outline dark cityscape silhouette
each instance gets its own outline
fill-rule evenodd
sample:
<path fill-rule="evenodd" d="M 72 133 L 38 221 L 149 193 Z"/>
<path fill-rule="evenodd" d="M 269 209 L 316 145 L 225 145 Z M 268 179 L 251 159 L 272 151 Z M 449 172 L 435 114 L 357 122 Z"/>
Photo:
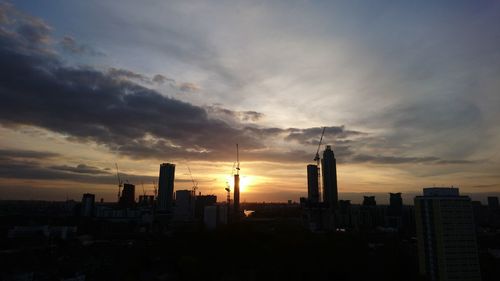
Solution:
<path fill-rule="evenodd" d="M 474 3 L 463 1 L 436 3 L 398 3 L 382 0 L 378 3 L 277 1 L 273 2 L 153 1 L 147 5 L 130 2 L 29 2 L 0 1 L 0 280 L 358 280 L 487 281 L 500 279 L 500 197 L 498 145 L 500 49 L 500 3 Z"/>

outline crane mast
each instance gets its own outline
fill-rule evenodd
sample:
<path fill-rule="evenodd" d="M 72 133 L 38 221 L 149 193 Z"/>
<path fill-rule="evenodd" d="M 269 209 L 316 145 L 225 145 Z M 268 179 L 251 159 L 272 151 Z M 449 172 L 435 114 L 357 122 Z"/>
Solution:
<path fill-rule="evenodd" d="M 321 197 L 321 186 L 322 186 L 321 182 L 320 159 L 321 159 L 319 153 L 326 127 L 323 127 L 320 139 L 314 161 L 316 161 L 317 170 L 318 180 L 318 192 L 319 200 Z"/>
<path fill-rule="evenodd" d="M 121 195 L 121 193 L 120 195 L 122 184 L 123 182 L 121 180 L 119 175 L 119 171 L 117 163 L 115 163 L 117 177 L 118 183 L 118 193 L 117 198 L 119 203 Z"/>
<path fill-rule="evenodd" d="M 236 172 L 234 175 L 234 189 L 233 194 L 234 198 L 233 202 L 234 214 L 235 219 L 238 219 L 240 214 L 240 182 L 239 173 L 240 169 L 239 154 L 239 147 L 237 143 L 236 145 L 237 159 Z"/>
<path fill-rule="evenodd" d="M 193 186 L 192 188 L 193 196 L 196 196 L 196 192 L 198 188 L 198 184 L 195 180 L 190 169 L 189 165 L 187 165 L 188 171 L 190 175 Z"/>

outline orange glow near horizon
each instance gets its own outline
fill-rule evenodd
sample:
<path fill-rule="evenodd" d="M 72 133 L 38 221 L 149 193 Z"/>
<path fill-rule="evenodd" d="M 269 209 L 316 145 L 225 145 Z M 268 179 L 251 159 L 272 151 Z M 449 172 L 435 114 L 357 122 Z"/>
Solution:
<path fill-rule="evenodd" d="M 242 193 L 249 192 L 249 187 L 251 187 L 254 183 L 254 181 L 252 177 L 247 175 L 243 176 L 240 175 L 240 192 Z M 234 176 L 227 176 L 226 178 L 226 182 L 230 185 L 232 193 L 233 191 L 234 193 Z"/>

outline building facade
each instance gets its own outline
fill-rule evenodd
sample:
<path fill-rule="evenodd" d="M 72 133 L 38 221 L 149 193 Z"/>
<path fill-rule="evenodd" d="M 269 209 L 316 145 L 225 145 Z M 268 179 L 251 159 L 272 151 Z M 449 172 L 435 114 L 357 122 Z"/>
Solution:
<path fill-rule="evenodd" d="M 86 193 L 84 194 L 83 195 L 81 205 L 81 215 L 84 217 L 90 217 L 94 215 L 95 197 L 95 195 L 94 194 Z"/>
<path fill-rule="evenodd" d="M 308 202 L 314 204 L 319 202 L 319 191 L 318 168 L 316 165 L 310 164 L 312 165 L 307 165 L 307 174 L 308 196 Z"/>
<path fill-rule="evenodd" d="M 168 163 L 164 163 L 160 165 L 159 177 L 158 190 L 158 210 L 163 211 L 171 211 L 173 203 L 174 184 L 175 174 L 175 164 Z"/>
<path fill-rule="evenodd" d="M 433 281 L 437 280 L 442 281 L 448 280 L 465 281 L 472 281 L 481 280 L 479 265 L 477 244 L 471 200 L 468 196 L 460 196 L 458 188 L 439 187 L 441 188 L 424 188 L 423 196 L 417 196 L 414 201 L 415 205 L 419 260 L 419 270 L 422 275 L 426 275 L 429 280 Z"/>
<path fill-rule="evenodd" d="M 337 180 L 336 161 L 333 150 L 332 150 L 330 145 L 327 145 L 325 150 L 323 153 L 322 166 L 323 188 L 323 202 L 329 207 L 333 209 L 337 209 L 338 195 Z"/>
<path fill-rule="evenodd" d="M 135 207 L 135 185 L 128 183 L 124 183 L 123 186 L 119 203 L 122 208 L 131 208 Z"/>

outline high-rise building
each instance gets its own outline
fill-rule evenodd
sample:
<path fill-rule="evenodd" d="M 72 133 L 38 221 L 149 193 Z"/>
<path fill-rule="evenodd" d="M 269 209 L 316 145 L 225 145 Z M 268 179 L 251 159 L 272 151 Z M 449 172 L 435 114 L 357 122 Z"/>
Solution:
<path fill-rule="evenodd" d="M 362 205 L 365 206 L 376 206 L 376 203 L 375 196 L 363 196 L 363 200 Z"/>
<path fill-rule="evenodd" d="M 419 260 L 419 269 L 421 274 L 427 276 L 428 280 L 434 281 L 457 280 L 455 281 L 466 280 L 470 281 L 481 280 L 478 257 L 478 253 L 471 199 L 467 196 L 460 196 L 458 188 L 435 187 L 423 189 L 423 196 L 417 196 L 414 201 L 415 207 Z"/>
<path fill-rule="evenodd" d="M 318 169 L 317 165 L 310 164 L 312 165 L 307 165 L 307 174 L 308 194 L 308 201 L 311 203 L 318 203 L 319 201 L 319 190 L 318 173 Z"/>
<path fill-rule="evenodd" d="M 240 179 L 239 174 L 235 174 L 234 177 L 234 192 L 233 194 L 234 198 L 233 202 L 234 214 L 235 218 L 238 218 L 240 215 Z"/>
<path fill-rule="evenodd" d="M 337 184 L 336 161 L 335 157 L 330 145 L 327 145 L 325 150 L 323 153 L 322 165 L 323 187 L 323 200 L 326 205 L 333 209 L 337 209 L 338 193 Z"/>
<path fill-rule="evenodd" d="M 488 198 L 487 196 L 488 203 L 488 207 L 491 209 L 498 209 L 500 208 L 499 203 L 499 198 L 496 196 L 489 196 Z"/>
<path fill-rule="evenodd" d="M 138 204 L 141 206 L 145 207 L 149 207 L 154 205 L 154 195 L 139 195 Z"/>
<path fill-rule="evenodd" d="M 124 183 L 123 186 L 119 203 L 122 208 L 131 208 L 135 206 L 135 185 L 128 183 Z"/>
<path fill-rule="evenodd" d="M 161 211 L 171 211 L 173 203 L 174 182 L 175 174 L 175 164 L 168 163 L 164 163 L 160 165 L 158 191 L 158 209 Z"/>
<path fill-rule="evenodd" d="M 83 195 L 81 205 L 81 215 L 84 217 L 89 217 L 93 216 L 94 212 L 95 199 L 95 195 L 94 194 L 86 193 L 84 194 Z"/>
<path fill-rule="evenodd" d="M 401 193 L 390 193 L 390 199 L 389 201 L 390 203 L 388 211 L 389 215 L 394 216 L 401 216 L 402 212 L 403 204 Z"/>
<path fill-rule="evenodd" d="M 193 191 L 189 190 L 177 190 L 175 194 L 176 194 L 175 199 L 175 206 L 174 219 L 177 221 L 183 221 L 185 222 L 194 220 L 195 200 Z"/>
<path fill-rule="evenodd" d="M 389 200 L 389 204 L 385 218 L 386 220 L 386 226 L 387 226 L 399 229 L 402 225 L 403 203 L 401 193 L 389 193 L 390 197 Z"/>
<path fill-rule="evenodd" d="M 204 209 L 207 206 L 211 206 L 216 205 L 217 201 L 217 196 L 215 195 L 203 195 L 199 194 L 196 198 L 195 203 L 195 218 L 199 219 L 203 219 L 203 215 Z"/>

